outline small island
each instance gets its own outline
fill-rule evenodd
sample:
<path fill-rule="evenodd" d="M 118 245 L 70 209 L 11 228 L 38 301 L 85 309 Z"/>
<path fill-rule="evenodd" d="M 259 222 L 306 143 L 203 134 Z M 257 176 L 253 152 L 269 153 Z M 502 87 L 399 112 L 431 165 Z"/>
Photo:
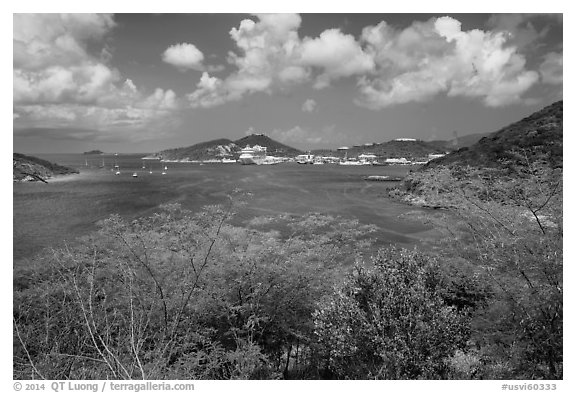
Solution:
<path fill-rule="evenodd" d="M 92 150 L 90 151 L 85 152 L 82 154 L 87 155 L 100 155 L 105 153 L 99 150 Z"/>

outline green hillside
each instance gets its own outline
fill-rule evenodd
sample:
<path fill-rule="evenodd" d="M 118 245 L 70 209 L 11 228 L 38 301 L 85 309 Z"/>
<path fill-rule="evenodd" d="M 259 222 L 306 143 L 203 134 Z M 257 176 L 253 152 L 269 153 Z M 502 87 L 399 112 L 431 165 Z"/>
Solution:
<path fill-rule="evenodd" d="M 462 148 L 444 157 L 432 161 L 425 167 L 434 167 L 439 165 L 452 166 L 456 165 L 493 168 L 506 167 L 513 165 L 524 165 L 528 162 L 545 161 L 556 167 L 562 167 L 563 129 L 563 101 L 559 101 L 527 117 L 485 137 L 481 138 L 478 142 L 469 147 Z"/>

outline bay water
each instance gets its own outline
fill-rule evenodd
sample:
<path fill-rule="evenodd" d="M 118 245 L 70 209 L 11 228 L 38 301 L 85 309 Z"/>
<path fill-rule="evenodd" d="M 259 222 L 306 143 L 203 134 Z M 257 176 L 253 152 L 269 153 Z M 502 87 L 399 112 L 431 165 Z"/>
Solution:
<path fill-rule="evenodd" d="M 272 216 L 285 213 L 301 216 L 314 212 L 358 220 L 364 224 L 373 224 L 378 227 L 377 238 L 380 245 L 390 244 L 407 247 L 417 246 L 434 236 L 434 229 L 405 218 L 403 214 L 418 209 L 386 198 L 387 189 L 395 183 L 388 182 L 372 182 L 364 180 L 365 176 L 376 175 L 402 176 L 413 168 L 405 166 L 372 166 L 304 165 L 293 163 L 273 165 L 259 165 L 176 163 L 164 163 L 152 160 L 142 160 L 143 154 L 98 155 L 65 154 L 61 155 L 36 155 L 45 160 L 80 169 L 80 174 L 55 177 L 46 184 L 39 182 L 13 183 L 13 265 L 24 265 L 35 255 L 50 247 L 59 247 L 65 242 L 70 242 L 97 229 L 97 222 L 115 213 L 129 219 L 154 214 L 162 203 L 178 203 L 188 210 L 197 211 L 203 206 L 227 203 L 229 194 L 239 190 L 250 194 L 246 205 L 242 206 L 234 220 L 233 225 L 242 225 L 259 216 Z M 120 174 L 116 175 L 115 164 L 119 167 Z"/>

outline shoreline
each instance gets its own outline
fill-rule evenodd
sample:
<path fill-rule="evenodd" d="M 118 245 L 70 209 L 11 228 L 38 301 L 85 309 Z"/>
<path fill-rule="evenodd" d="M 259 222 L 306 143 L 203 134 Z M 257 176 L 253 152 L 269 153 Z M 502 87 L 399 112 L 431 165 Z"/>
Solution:
<path fill-rule="evenodd" d="M 89 174 L 85 172 L 79 172 L 81 173 L 62 174 L 58 174 L 44 179 L 48 184 L 65 182 L 87 178 Z M 13 184 L 35 184 L 33 183 L 42 184 L 46 184 L 41 181 L 37 180 L 38 181 L 13 181 Z"/>

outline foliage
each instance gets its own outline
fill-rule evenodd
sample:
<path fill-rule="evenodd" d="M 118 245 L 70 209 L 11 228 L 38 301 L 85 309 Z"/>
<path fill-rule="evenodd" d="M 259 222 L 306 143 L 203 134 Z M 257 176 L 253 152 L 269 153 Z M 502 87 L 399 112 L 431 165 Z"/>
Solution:
<path fill-rule="evenodd" d="M 526 151 L 531 162 L 535 162 L 543 159 L 554 167 L 561 167 L 563 159 L 563 101 L 558 101 L 527 117 L 485 137 L 470 147 L 464 148 L 428 163 L 427 167 L 448 166 L 473 166 L 485 168 L 501 168 L 511 165 L 525 165 L 524 159 L 518 160 L 511 147 Z"/>
<path fill-rule="evenodd" d="M 312 215 L 302 220 L 292 219 L 286 224 L 294 229 L 289 237 L 280 239 L 278 233 L 228 225 L 235 208 L 209 207 L 195 214 L 174 205 L 168 205 L 151 217 L 128 222 L 115 215 L 103 222 L 100 231 L 77 246 L 54 251 L 52 255 L 46 256 L 28 278 L 15 273 L 14 314 L 14 378 L 84 379 L 183 378 L 275 378 L 288 373 L 313 356 L 313 328 L 311 316 L 316 302 L 342 273 L 342 258 L 351 258 L 362 244 L 357 238 L 370 232 L 370 228 L 331 217 Z"/>
<path fill-rule="evenodd" d="M 447 211 L 426 215 L 426 220 L 445 232 L 444 239 L 437 248 L 446 258 L 462 258 L 480 269 L 477 279 L 492 286 L 487 307 L 477 311 L 473 323 L 473 341 L 479 350 L 463 353 L 463 357 L 472 354 L 482 365 L 474 376 L 481 378 L 541 378 L 556 379 L 562 377 L 562 323 L 563 317 L 562 294 L 562 245 L 563 237 L 562 214 L 562 170 L 540 161 L 533 162 L 522 152 L 512 151 L 524 165 L 513 165 L 505 170 L 467 167 L 441 167 L 413 174 L 408 189 L 433 203 L 446 207 Z"/>
<path fill-rule="evenodd" d="M 448 306 L 440 295 L 442 283 L 437 261 L 417 252 L 389 249 L 381 252 L 375 259 L 373 269 L 357 263 L 354 273 L 344 285 L 323 301 L 315 315 L 316 332 L 326 351 L 327 366 L 337 378 L 419 379 L 446 378 L 449 371 L 448 360 L 456 350 L 464 348 L 469 335 L 468 318 L 454 307 Z"/>

